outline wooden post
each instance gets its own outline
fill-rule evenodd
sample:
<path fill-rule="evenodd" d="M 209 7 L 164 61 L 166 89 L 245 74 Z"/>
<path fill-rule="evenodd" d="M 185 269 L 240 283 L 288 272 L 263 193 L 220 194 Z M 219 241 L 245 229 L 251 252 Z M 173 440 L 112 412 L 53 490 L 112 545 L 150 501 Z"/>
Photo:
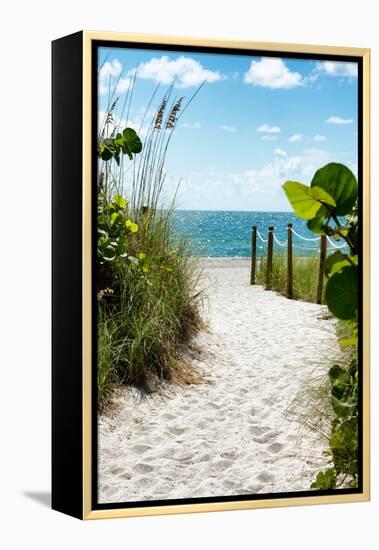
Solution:
<path fill-rule="evenodd" d="M 252 248 L 251 265 L 251 269 L 250 284 L 253 285 L 255 284 L 256 270 L 256 246 L 257 230 L 256 226 L 252 226 Z"/>
<path fill-rule="evenodd" d="M 266 281 L 266 289 L 269 290 L 271 289 L 272 266 L 273 256 L 273 235 L 274 227 L 269 227 L 268 232 L 268 243 L 267 260 Z"/>
<path fill-rule="evenodd" d="M 323 288 L 324 267 L 327 251 L 327 242 L 326 235 L 321 235 L 320 244 L 320 254 L 319 269 L 318 282 L 316 300 L 317 305 L 322 303 Z"/>
<path fill-rule="evenodd" d="M 289 223 L 287 227 L 287 298 L 292 300 L 293 296 L 293 263 L 292 240 L 292 224 Z"/>

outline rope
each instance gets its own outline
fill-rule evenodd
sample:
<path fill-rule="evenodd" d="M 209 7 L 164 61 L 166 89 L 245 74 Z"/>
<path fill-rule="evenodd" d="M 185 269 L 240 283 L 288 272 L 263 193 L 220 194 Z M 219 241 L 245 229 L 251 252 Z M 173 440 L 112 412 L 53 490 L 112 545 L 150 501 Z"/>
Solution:
<path fill-rule="evenodd" d="M 313 242 L 321 240 L 321 236 L 312 238 L 302 236 L 296 231 L 292 228 L 291 229 L 292 233 L 304 241 Z M 333 248 L 339 250 L 347 247 L 348 245 L 345 243 L 340 246 L 336 245 L 328 235 L 327 237 L 328 241 Z M 272 232 L 274 240 L 278 246 L 284 247 L 288 244 L 288 240 L 282 242 L 278 240 L 274 232 Z M 300 246 L 292 243 L 292 247 L 304 250 L 319 250 L 319 248 L 313 247 L 308 247 Z M 256 232 L 257 236 L 264 244 L 268 243 L 268 239 L 265 239 L 261 234 L 257 228 Z"/>
<path fill-rule="evenodd" d="M 347 247 L 348 245 L 345 243 L 340 246 L 336 245 L 330 238 L 331 237 L 327 236 L 327 239 L 329 243 L 334 247 L 332 248 L 338 249 L 342 249 Z"/>
<path fill-rule="evenodd" d="M 306 241 L 316 241 L 320 240 L 321 237 L 317 237 L 313 238 L 305 237 L 296 232 L 292 227 L 291 229 L 292 233 L 298 237 L 299 238 Z"/>
<path fill-rule="evenodd" d="M 256 231 L 258 237 L 262 242 L 267 243 L 268 241 L 268 239 L 264 239 L 260 233 L 258 229 Z"/>
<path fill-rule="evenodd" d="M 289 240 L 287 240 L 282 243 L 277 239 L 275 233 L 273 233 L 273 238 L 274 240 L 279 246 L 283 247 L 287 245 L 288 241 Z"/>

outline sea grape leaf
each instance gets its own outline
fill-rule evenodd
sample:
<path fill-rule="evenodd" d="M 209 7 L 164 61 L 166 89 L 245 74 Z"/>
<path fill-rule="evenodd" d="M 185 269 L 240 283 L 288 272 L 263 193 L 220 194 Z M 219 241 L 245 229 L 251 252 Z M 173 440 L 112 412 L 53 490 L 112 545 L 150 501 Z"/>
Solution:
<path fill-rule="evenodd" d="M 327 211 L 326 210 L 322 205 L 318 212 L 316 217 L 307 221 L 307 226 L 310 231 L 316 234 L 324 234 L 324 224 L 326 220 Z"/>
<path fill-rule="evenodd" d="M 336 214 L 339 216 L 343 216 L 349 213 L 357 200 L 358 192 L 358 185 L 355 177 L 351 170 L 342 164 L 336 163 L 330 163 L 315 172 L 314 176 L 311 183 L 311 188 L 318 187 L 324 189 L 328 194 L 334 198 L 336 205 Z"/>
<path fill-rule="evenodd" d="M 350 265 L 344 254 L 338 250 L 333 253 L 327 257 L 324 267 L 324 271 L 326 275 L 330 275 L 339 270 L 346 265 Z"/>
<path fill-rule="evenodd" d="M 99 154 L 99 158 L 100 158 L 105 161 L 107 161 L 111 159 L 112 157 L 112 153 L 107 147 L 103 147 Z"/>
<path fill-rule="evenodd" d="M 299 182 L 292 181 L 288 181 L 282 186 L 297 216 L 309 220 L 315 218 L 318 214 L 324 203 L 333 207 L 335 207 L 335 200 L 324 190 L 316 186 L 312 188 Z"/>
<path fill-rule="evenodd" d="M 345 266 L 339 271 L 334 273 L 330 279 L 327 282 L 325 290 L 325 296 L 326 302 L 331 313 L 336 317 L 343 320 L 353 319 L 355 317 L 358 306 L 358 271 L 355 267 L 348 265 L 350 266 Z"/>
<path fill-rule="evenodd" d="M 131 128 L 124 128 L 122 136 L 123 138 L 121 146 L 124 154 L 127 154 L 131 161 L 133 157 L 133 154 L 140 153 L 142 149 L 142 143 L 136 132 Z"/>

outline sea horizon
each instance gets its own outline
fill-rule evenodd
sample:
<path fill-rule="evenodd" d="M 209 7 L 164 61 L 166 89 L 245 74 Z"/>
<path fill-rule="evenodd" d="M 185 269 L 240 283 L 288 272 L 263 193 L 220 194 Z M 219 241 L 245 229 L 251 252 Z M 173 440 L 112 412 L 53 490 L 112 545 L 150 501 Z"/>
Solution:
<path fill-rule="evenodd" d="M 275 239 L 274 244 L 274 254 L 281 254 L 286 253 L 287 227 L 290 222 L 297 234 L 301 235 L 304 239 L 293 233 L 293 256 L 311 256 L 319 254 L 319 242 L 316 235 L 309 231 L 305 220 L 299 219 L 293 212 L 275 211 L 209 210 L 177 210 L 173 211 L 173 223 L 175 232 L 188 240 L 190 248 L 194 255 L 206 258 L 247 258 L 251 256 L 251 226 L 256 226 L 258 231 L 257 242 L 257 257 L 264 257 L 267 253 L 267 236 L 269 227 L 274 227 Z"/>

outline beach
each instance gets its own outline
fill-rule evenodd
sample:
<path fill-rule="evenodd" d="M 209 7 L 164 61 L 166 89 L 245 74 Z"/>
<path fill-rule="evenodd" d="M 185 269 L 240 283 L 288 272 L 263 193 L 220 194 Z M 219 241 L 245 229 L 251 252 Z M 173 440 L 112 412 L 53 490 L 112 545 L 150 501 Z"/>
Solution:
<path fill-rule="evenodd" d="M 286 414 L 287 408 L 305 384 L 326 375 L 332 361 L 340 352 L 334 328 L 336 322 L 327 316 L 325 306 L 287 299 L 273 292 L 249 284 L 250 264 L 248 259 L 212 258 L 203 260 L 204 272 L 202 283 L 208 289 L 203 314 L 209 328 L 200 332 L 194 344 L 201 351 L 192 355 L 191 362 L 204 379 L 202 383 L 144 397 L 135 389 L 126 386 L 117 391 L 111 412 L 99 417 L 98 436 L 98 499 L 100 503 L 242 495 L 308 490 L 318 471 L 327 466 L 327 441 L 301 428 L 295 418 Z"/>

